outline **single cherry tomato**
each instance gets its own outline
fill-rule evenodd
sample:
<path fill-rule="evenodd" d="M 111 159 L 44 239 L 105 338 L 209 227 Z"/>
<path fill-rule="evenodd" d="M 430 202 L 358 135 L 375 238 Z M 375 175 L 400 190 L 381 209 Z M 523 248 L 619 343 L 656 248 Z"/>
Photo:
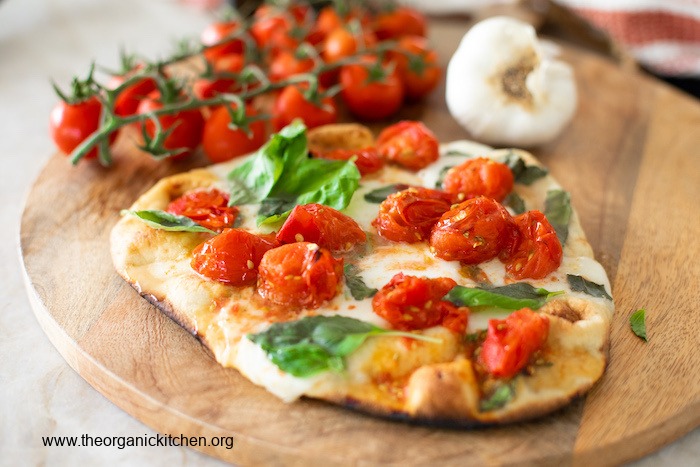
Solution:
<path fill-rule="evenodd" d="M 547 340 L 549 329 L 549 320 L 546 316 L 538 314 L 528 308 L 524 308 L 513 313 L 503 320 L 489 320 L 486 339 L 483 344 L 479 358 L 489 374 L 499 378 L 509 378 L 514 376 L 525 367 L 534 353 L 542 348 Z"/>
<path fill-rule="evenodd" d="M 429 237 L 431 230 L 444 213 L 449 211 L 455 199 L 451 194 L 432 189 L 417 187 L 413 187 L 390 195 L 381 203 L 378 216 L 372 223 L 380 236 L 393 241 L 412 243 L 421 241 Z"/>
<path fill-rule="evenodd" d="M 151 78 L 143 78 L 128 86 L 118 94 L 114 102 L 114 110 L 116 115 L 124 117 L 136 114 L 140 101 L 157 88 L 155 80 Z M 115 76 L 108 82 L 108 88 L 114 89 L 121 85 L 124 81 L 130 77 L 130 73 L 120 76 Z"/>
<path fill-rule="evenodd" d="M 242 129 L 230 129 L 231 117 L 226 107 L 220 106 L 214 110 L 204 125 L 202 144 L 205 153 L 209 160 L 215 163 L 227 161 L 236 157 L 248 154 L 256 150 L 265 143 L 266 134 L 265 129 L 265 124 L 261 119 L 249 123 L 250 135 Z M 246 113 L 247 117 L 255 116 L 257 112 L 250 106 L 246 106 Z"/>
<path fill-rule="evenodd" d="M 442 72 L 438 65 L 436 52 L 428 47 L 426 38 L 419 36 L 404 36 L 399 41 L 399 51 L 393 51 L 389 53 L 389 59 L 395 61 L 399 75 L 403 84 L 407 100 L 417 100 L 423 98 L 435 88 L 439 82 Z"/>
<path fill-rule="evenodd" d="M 273 36 L 280 34 L 289 36 L 294 24 L 294 17 L 282 10 L 269 5 L 264 5 L 256 10 L 250 32 L 259 47 L 262 48 L 270 47 Z"/>
<path fill-rule="evenodd" d="M 313 243 L 305 242 L 300 242 L 284 245 L 269 251 L 264 255 L 259 267 L 258 293 L 264 298 L 279 305 L 310 308 L 317 308 L 326 301 L 330 300 L 338 294 L 343 280 L 343 260 L 334 258 L 329 251 Z"/>
<path fill-rule="evenodd" d="M 193 88 L 194 94 L 200 99 L 209 99 L 221 93 L 235 93 L 241 89 L 235 78 L 199 78 L 194 81 Z M 239 73 L 243 68 L 245 61 L 244 57 L 239 54 L 230 54 L 220 57 L 214 62 L 212 66 L 214 73 Z"/>
<path fill-rule="evenodd" d="M 298 118 L 302 119 L 308 128 L 313 128 L 319 126 L 336 122 L 338 117 L 337 112 L 337 107 L 332 97 L 322 98 L 320 106 L 308 101 L 302 92 L 299 88 L 305 88 L 304 84 L 298 85 L 290 85 L 284 88 L 275 102 L 272 122 L 276 132 Z"/>
<path fill-rule="evenodd" d="M 99 128 L 102 106 L 99 100 L 94 96 L 75 104 L 69 104 L 61 101 L 51 110 L 49 121 L 49 129 L 51 137 L 58 148 L 63 152 L 68 155 L 93 133 Z M 92 159 L 97 157 L 98 151 L 96 147 L 89 151 L 85 158 Z M 116 132 L 109 136 L 110 144 L 116 137 Z"/>
<path fill-rule="evenodd" d="M 464 307 L 457 308 L 454 304 L 441 299 L 456 285 L 455 281 L 449 278 L 421 278 L 398 273 L 373 297 L 372 305 L 375 313 L 389 322 L 395 328 L 403 330 L 415 330 L 428 328 L 444 323 L 445 319 L 449 328 L 458 332 L 464 332 L 468 321 L 468 308 Z"/>
<path fill-rule="evenodd" d="M 545 277 L 560 266 L 563 254 L 562 247 L 554 229 L 541 211 L 533 210 L 515 217 L 514 220 L 519 232 L 520 241 L 514 253 L 505 255 L 507 273 L 512 277 L 519 279 L 527 278 L 540 279 Z"/>
<path fill-rule="evenodd" d="M 475 264 L 495 258 L 502 250 L 510 248 L 513 243 L 517 241 L 517 228 L 512 218 L 505 208 L 491 198 L 483 197 L 477 197 L 468 200 L 458 205 L 444 214 L 433 228 L 430 238 L 430 244 L 436 255 L 444 260 L 458 260 L 468 264 Z"/>
<path fill-rule="evenodd" d="M 345 65 L 341 67 L 340 76 L 340 81 L 342 85 L 342 96 L 350 111 L 358 117 L 367 120 L 378 120 L 386 118 L 398 111 L 403 99 L 403 87 L 395 69 L 390 72 L 383 68 L 385 76 L 376 78 L 371 77 L 367 66 L 373 66 L 377 61 L 376 57 L 366 57 L 363 64 Z"/>
<path fill-rule="evenodd" d="M 329 63 L 333 63 L 341 59 L 355 54 L 360 50 L 370 47 L 376 44 L 376 40 L 372 33 L 367 31 L 358 36 L 356 36 L 345 27 L 338 27 L 328 33 L 325 39 L 323 47 L 322 56 L 325 62 Z"/>
<path fill-rule="evenodd" d="M 321 153 L 314 153 L 314 157 L 333 160 L 348 160 L 355 158 L 354 162 L 362 176 L 376 172 L 384 166 L 384 161 L 378 155 L 376 148 L 369 147 L 360 150 L 338 149 Z"/>
<path fill-rule="evenodd" d="M 399 7 L 391 11 L 380 14 L 375 18 L 374 25 L 374 30 L 379 40 L 397 39 L 403 36 L 410 35 L 425 36 L 426 32 L 426 20 L 424 15 L 413 9 L 406 7 Z"/>
<path fill-rule="evenodd" d="M 206 46 L 211 46 L 222 41 L 232 34 L 236 33 L 239 28 L 239 24 L 233 20 L 228 22 L 215 22 L 208 25 L 202 32 L 200 38 L 202 44 Z M 210 62 L 214 62 L 219 58 L 231 54 L 242 54 L 245 50 L 245 44 L 243 40 L 239 39 L 231 39 L 221 44 L 205 49 L 203 53 L 206 59 Z"/>
<path fill-rule="evenodd" d="M 401 121 L 384 129 L 380 134 L 377 141 L 377 148 L 380 155 L 386 159 L 411 170 L 419 170 L 429 165 L 437 160 L 439 156 L 439 144 L 436 137 L 423 123 L 415 121 Z"/>
<path fill-rule="evenodd" d="M 324 41 L 330 32 L 343 26 L 343 21 L 333 7 L 328 6 L 321 9 L 312 28 L 307 37 L 306 41 L 313 45 L 317 45 Z"/>
<path fill-rule="evenodd" d="M 481 157 L 468 160 L 448 171 L 444 179 L 443 184 L 445 191 L 460 195 L 462 200 L 479 196 L 486 196 L 500 202 L 513 190 L 514 178 L 512 172 L 507 165 L 485 158 Z"/>
<path fill-rule="evenodd" d="M 211 189 L 209 190 L 198 190 L 189 192 L 170 202 L 166 209 L 167 212 L 188 217 L 196 222 L 200 225 L 214 231 L 220 232 L 224 229 L 232 226 L 239 212 L 238 208 L 228 206 L 229 199 L 229 195 L 217 189 Z"/>
<path fill-rule="evenodd" d="M 250 285 L 255 283 L 258 276 L 258 267 L 265 253 L 276 246 L 274 239 L 255 235 L 247 231 L 239 229 L 224 229 L 222 233 L 197 246 L 193 251 L 193 257 L 191 261 L 191 267 L 201 275 L 209 279 L 236 286 Z"/>
<path fill-rule="evenodd" d="M 335 253 L 351 250 L 355 245 L 366 241 L 366 234 L 352 218 L 330 207 L 315 203 L 313 204 L 299 205 L 294 208 L 277 234 L 277 241 L 283 244 L 298 242 L 312 242 Z"/>
<path fill-rule="evenodd" d="M 297 58 L 294 52 L 290 51 L 280 51 L 271 61 L 269 69 L 269 77 L 272 82 L 277 82 L 298 74 L 306 73 L 312 70 L 315 65 L 313 59 L 309 58 Z"/>
<path fill-rule="evenodd" d="M 162 115 L 157 117 L 159 121 L 163 131 L 172 130 L 165 140 L 163 146 L 169 150 L 182 150 L 172 158 L 181 159 L 189 156 L 200 143 L 202 139 L 202 134 L 204 123 L 203 118 L 199 110 L 186 110 L 170 115 Z M 146 114 L 155 111 L 163 107 L 163 103 L 160 100 L 159 92 L 156 90 L 139 103 L 138 114 Z M 149 137 L 153 138 L 157 129 L 152 119 L 146 119 L 144 123 L 145 130 Z"/>

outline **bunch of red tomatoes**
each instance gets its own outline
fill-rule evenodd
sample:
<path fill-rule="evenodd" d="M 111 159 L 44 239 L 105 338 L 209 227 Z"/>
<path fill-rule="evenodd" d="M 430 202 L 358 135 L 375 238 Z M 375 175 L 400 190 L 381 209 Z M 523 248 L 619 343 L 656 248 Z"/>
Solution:
<path fill-rule="evenodd" d="M 101 89 L 64 99 L 51 111 L 50 132 L 59 149 L 69 154 L 95 132 L 105 127 L 105 106 L 115 131 L 107 136 L 110 143 L 114 140 L 118 128 L 131 124 L 139 125 L 146 141 L 156 140 L 159 149 L 176 158 L 186 157 L 200 145 L 211 162 L 221 162 L 253 151 L 264 143 L 269 129 L 278 130 L 299 117 L 309 128 L 338 121 L 339 98 L 354 116 L 362 120 L 381 120 L 395 114 L 404 102 L 419 100 L 436 87 L 441 76 L 435 52 L 430 49 L 425 38 L 426 21 L 423 15 L 408 7 L 395 7 L 389 10 L 373 12 L 361 7 L 349 7 L 343 12 L 329 6 L 315 12 L 308 3 L 298 2 L 283 8 L 264 4 L 247 20 L 238 19 L 211 23 L 201 34 L 201 48 L 194 54 L 204 60 L 206 71 L 185 86 L 180 86 L 158 67 L 162 79 L 155 79 L 150 75 L 134 80 L 148 65 L 141 62 L 115 77 L 102 89 L 117 89 L 126 79 L 130 83 L 109 99 L 101 98 Z M 261 72 L 255 81 L 239 79 L 252 64 Z M 84 157 L 96 158 L 98 148 L 93 148 Z M 234 94 L 242 98 L 234 102 L 223 97 Z M 142 147 L 158 156 L 149 145 Z M 163 81 L 170 90 L 164 93 Z"/>

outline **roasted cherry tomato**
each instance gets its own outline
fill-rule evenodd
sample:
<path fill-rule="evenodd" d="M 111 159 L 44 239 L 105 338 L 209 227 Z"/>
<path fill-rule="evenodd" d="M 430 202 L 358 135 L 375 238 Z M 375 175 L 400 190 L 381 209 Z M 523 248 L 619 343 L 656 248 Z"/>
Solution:
<path fill-rule="evenodd" d="M 274 128 L 278 131 L 282 128 L 298 118 L 302 119 L 308 128 L 313 128 L 319 126 L 336 122 L 338 117 L 337 112 L 337 107 L 332 97 L 326 97 L 321 100 L 321 105 L 319 106 L 307 100 L 299 87 L 305 87 L 302 83 L 301 85 L 292 85 L 285 87 L 275 101 L 272 124 Z"/>
<path fill-rule="evenodd" d="M 334 160 L 350 160 L 351 158 L 355 158 L 354 162 L 362 176 L 376 172 L 384 166 L 384 161 L 378 155 L 376 148 L 370 147 L 358 150 L 338 149 L 321 153 L 314 153 L 314 156 L 320 158 Z"/>
<path fill-rule="evenodd" d="M 193 251 L 193 257 L 191 261 L 191 266 L 196 272 L 209 279 L 236 286 L 250 285 L 255 283 L 258 275 L 258 267 L 265 253 L 277 245 L 273 238 L 258 236 L 242 229 L 225 229 L 222 233 L 197 246 Z"/>
<path fill-rule="evenodd" d="M 200 225 L 212 230 L 220 232 L 224 229 L 232 226 L 239 212 L 238 208 L 228 206 L 229 198 L 228 194 L 216 189 L 202 190 L 192 191 L 181 196 L 170 202 L 166 209 L 167 212 L 188 217 L 196 222 Z"/>
<path fill-rule="evenodd" d="M 237 31 L 240 28 L 237 22 L 229 21 L 231 22 L 214 22 L 207 26 L 202 32 L 200 38 L 202 45 L 209 46 L 220 42 Z M 219 58 L 231 54 L 240 54 L 244 52 L 245 48 L 245 44 L 243 40 L 239 39 L 232 39 L 221 44 L 206 49 L 203 53 L 207 60 L 213 63 Z"/>
<path fill-rule="evenodd" d="M 181 151 L 172 158 L 179 159 L 189 156 L 200 143 L 202 139 L 202 134 L 204 123 L 203 118 L 199 110 L 185 110 L 174 114 L 157 116 L 163 131 L 172 130 L 165 140 L 163 145 L 166 149 L 173 150 L 179 150 Z M 139 104 L 138 113 L 143 114 L 155 111 L 163 107 L 157 90 L 148 96 Z M 147 118 L 143 124 L 147 133 L 151 138 L 155 135 L 156 127 L 154 122 Z"/>
<path fill-rule="evenodd" d="M 50 113 L 49 128 L 51 137 L 61 151 L 68 155 L 99 127 L 102 105 L 96 97 L 91 97 L 83 101 L 75 104 L 68 104 L 62 101 L 57 104 Z M 85 157 L 89 159 L 97 158 L 98 149 L 94 147 Z M 109 136 L 110 143 L 116 138 L 116 132 Z"/>
<path fill-rule="evenodd" d="M 366 234 L 352 218 L 330 207 L 315 203 L 313 204 L 299 205 L 294 208 L 277 234 L 277 240 L 282 244 L 298 242 L 312 242 L 335 253 L 351 250 L 355 245 L 366 241 Z"/>
<path fill-rule="evenodd" d="M 395 61 L 399 75 L 404 86 L 406 100 L 417 100 L 423 98 L 435 88 L 440 80 L 442 72 L 437 63 L 437 55 L 435 51 L 430 49 L 425 38 L 420 36 L 404 36 L 399 41 L 399 51 L 389 53 L 390 59 Z"/>
<path fill-rule="evenodd" d="M 258 293 L 264 298 L 279 305 L 310 308 L 317 308 L 322 304 L 336 296 L 343 281 L 343 260 L 334 258 L 329 251 L 313 243 L 305 242 L 299 242 L 284 245 L 269 251 L 264 256 L 259 267 Z"/>
<path fill-rule="evenodd" d="M 512 172 L 507 165 L 485 158 L 473 158 L 449 170 L 444 178 L 443 185 L 445 191 L 461 195 L 462 199 L 472 198 L 478 196 L 486 196 L 500 202 L 513 190 L 514 178 Z"/>
<path fill-rule="evenodd" d="M 518 228 L 520 241 L 514 253 L 505 255 L 501 258 L 506 260 L 506 270 L 509 275 L 517 279 L 529 278 L 536 279 L 541 279 L 557 269 L 561 263 L 563 253 L 561 244 L 554 229 L 541 211 L 533 210 L 515 217 L 514 220 Z"/>
<path fill-rule="evenodd" d="M 295 75 L 310 72 L 314 67 L 314 61 L 310 58 L 296 58 L 294 51 L 280 51 L 271 61 L 269 71 L 269 77 L 272 82 L 280 81 Z"/>
<path fill-rule="evenodd" d="M 418 187 L 414 187 L 392 194 L 381 203 L 378 216 L 372 223 L 379 235 L 392 241 L 412 243 L 418 242 L 428 238 L 433 227 L 445 212 L 449 211 L 455 199 L 451 194 L 436 190 Z"/>
<path fill-rule="evenodd" d="M 230 129 L 231 117 L 226 107 L 221 106 L 215 109 L 206 121 L 204 125 L 202 145 L 205 153 L 209 160 L 215 163 L 229 160 L 236 157 L 248 154 L 256 150 L 265 143 L 266 134 L 264 121 L 260 120 L 252 121 L 248 126 L 250 134 L 242 129 Z M 255 110 L 248 105 L 246 113 L 248 117 L 256 115 Z"/>
<path fill-rule="evenodd" d="M 115 114 L 122 117 L 132 115 L 136 113 L 140 102 L 150 93 L 155 90 L 157 86 L 155 80 L 151 78 L 143 78 L 128 86 L 116 96 L 114 107 Z M 128 73 L 122 76 L 115 76 L 109 81 L 108 86 L 110 89 L 114 89 L 121 85 L 125 80 L 129 78 L 130 74 Z"/>
<path fill-rule="evenodd" d="M 489 320 L 487 334 L 480 353 L 480 360 L 486 369 L 488 373 L 498 378 L 509 378 L 514 376 L 527 365 L 534 352 L 540 350 L 544 345 L 547 339 L 549 330 L 549 320 L 546 316 L 538 314 L 528 308 L 524 308 L 513 313 L 504 320 Z"/>
<path fill-rule="evenodd" d="M 379 40 L 393 39 L 397 39 L 403 36 L 410 35 L 425 36 L 426 30 L 426 20 L 423 14 L 413 9 L 406 7 L 398 7 L 391 11 L 380 14 L 375 18 L 374 25 L 375 32 Z"/>
<path fill-rule="evenodd" d="M 193 85 L 193 91 L 196 96 L 201 99 L 208 99 L 216 96 L 217 94 L 231 92 L 237 92 L 240 88 L 235 78 L 198 78 Z M 238 73 L 243 69 L 244 63 L 244 57 L 239 54 L 230 54 L 221 57 L 214 62 L 212 66 L 214 73 Z"/>
<path fill-rule="evenodd" d="M 377 148 L 380 155 L 386 159 L 411 170 L 419 170 L 429 165 L 437 160 L 439 156 L 439 144 L 436 137 L 423 123 L 415 121 L 402 121 L 384 129 L 380 134 L 377 141 Z"/>
<path fill-rule="evenodd" d="M 395 328 L 403 330 L 415 330 L 427 328 L 442 324 L 457 332 L 465 332 L 468 320 L 468 307 L 458 307 L 441 299 L 457 284 L 454 280 L 447 278 L 421 278 L 398 273 L 374 296 L 372 304 L 375 313 L 389 322 Z"/>
<path fill-rule="evenodd" d="M 341 67 L 340 80 L 342 87 L 341 94 L 350 111 L 358 117 L 368 120 L 377 120 L 386 118 L 395 113 L 400 108 L 403 98 L 403 87 L 395 69 L 389 72 L 384 68 L 385 76 L 375 80 L 371 78 L 367 65 L 371 66 L 377 62 L 377 57 L 365 57 L 362 64 L 345 65 Z"/>
<path fill-rule="evenodd" d="M 505 208 L 491 198 L 477 197 L 463 202 L 444 214 L 433 228 L 430 238 L 430 244 L 436 255 L 444 260 L 458 260 L 468 264 L 475 264 L 492 259 L 504 250 L 512 247 L 513 243 L 517 242 L 517 228 L 512 218 Z"/>

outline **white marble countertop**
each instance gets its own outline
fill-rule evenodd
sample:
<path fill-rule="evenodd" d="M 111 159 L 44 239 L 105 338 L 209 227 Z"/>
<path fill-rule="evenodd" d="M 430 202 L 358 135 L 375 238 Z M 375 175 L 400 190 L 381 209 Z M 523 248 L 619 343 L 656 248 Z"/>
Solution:
<path fill-rule="evenodd" d="M 43 447 L 42 437 L 61 435 L 138 436 L 155 434 L 152 430 L 122 411 L 92 388 L 69 367 L 41 330 L 30 307 L 23 284 L 22 271 L 18 258 L 18 230 L 24 197 L 43 164 L 55 150 L 47 131 L 48 114 L 56 99 L 49 84 L 50 78 L 66 86 L 73 74 L 84 72 L 93 58 L 104 65 L 116 65 L 118 45 L 152 57 L 169 51 L 174 38 L 196 35 L 213 17 L 174 0 L 5 0 L 0 2 L 0 124 L 2 164 L 0 190 L 0 248 L 0 408 L 0 465 L 152 465 L 172 467 L 190 465 L 222 465 L 219 461 L 186 448 L 164 447 Z M 696 465 L 700 456 L 700 428 L 680 440 L 634 464 L 642 467 L 663 464 Z"/>

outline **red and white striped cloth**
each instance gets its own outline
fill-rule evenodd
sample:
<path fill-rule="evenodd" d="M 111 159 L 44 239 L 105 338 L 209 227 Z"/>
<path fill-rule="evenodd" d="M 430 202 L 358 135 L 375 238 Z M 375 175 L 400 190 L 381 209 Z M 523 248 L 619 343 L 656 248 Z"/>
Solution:
<path fill-rule="evenodd" d="M 633 54 L 638 61 L 657 74 L 680 77 L 700 77 L 700 0 L 555 0 L 561 4 L 569 7 L 577 14 L 606 32 Z"/>

